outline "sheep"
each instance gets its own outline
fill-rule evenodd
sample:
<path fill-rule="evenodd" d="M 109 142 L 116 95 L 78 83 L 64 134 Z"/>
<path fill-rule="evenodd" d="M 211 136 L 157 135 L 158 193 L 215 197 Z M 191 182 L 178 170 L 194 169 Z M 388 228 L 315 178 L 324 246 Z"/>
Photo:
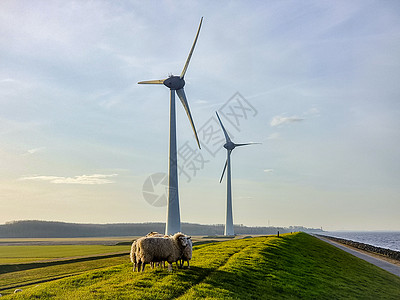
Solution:
<path fill-rule="evenodd" d="M 181 261 L 181 265 L 180 263 L 181 269 L 183 266 L 185 261 L 187 262 L 188 266 L 189 269 L 190 267 L 189 259 L 190 261 L 192 257 L 192 253 L 193 245 L 190 235 L 188 238 L 187 236 L 187 246 L 183 249 L 182 254 Z"/>
<path fill-rule="evenodd" d="M 131 248 L 130 255 L 130 259 L 133 264 L 133 272 L 137 271 L 136 270 L 137 264 L 136 254 L 137 242 L 136 240 L 134 241 L 133 242 Z"/>
<path fill-rule="evenodd" d="M 146 233 L 146 237 L 168 237 L 168 235 L 164 235 L 157 232 L 151 232 L 147 234 Z"/>
<path fill-rule="evenodd" d="M 172 263 L 178 261 L 181 257 L 183 253 L 183 249 L 188 245 L 187 238 L 183 233 L 176 233 L 175 235 L 168 237 L 143 237 L 137 240 L 136 259 L 138 267 L 138 271 L 144 271 L 146 263 L 166 261 L 169 263 L 168 267 L 168 271 L 172 271 Z"/>
<path fill-rule="evenodd" d="M 136 239 L 132 244 L 130 254 L 130 259 L 133 264 L 133 271 L 135 272 L 137 267 L 136 252 Z M 163 237 L 165 236 L 157 232 L 151 232 L 146 235 L 146 237 L 152 236 Z M 152 262 L 151 264 L 153 264 Z M 153 268 L 153 265 L 152 266 Z M 165 265 L 164 266 L 165 268 Z"/>
<path fill-rule="evenodd" d="M 17 289 L 13 292 L 15 293 L 22 292 L 22 289 Z"/>
<path fill-rule="evenodd" d="M 147 234 L 146 233 L 146 237 L 168 237 L 168 235 L 164 235 L 157 232 L 153 232 L 153 231 L 151 232 Z M 153 269 L 155 265 L 157 267 L 159 266 L 163 266 L 165 269 L 165 261 L 161 261 L 163 262 L 150 262 L 151 269 L 152 267 Z"/>

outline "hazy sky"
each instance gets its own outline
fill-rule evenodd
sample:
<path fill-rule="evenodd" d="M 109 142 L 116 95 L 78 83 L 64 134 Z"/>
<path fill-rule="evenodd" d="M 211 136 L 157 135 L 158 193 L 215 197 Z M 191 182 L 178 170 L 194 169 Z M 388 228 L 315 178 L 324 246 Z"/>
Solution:
<path fill-rule="evenodd" d="M 151 192 L 150 175 L 167 172 L 169 121 L 169 90 L 163 86 L 138 85 L 137 81 L 166 78 L 170 74 L 180 75 L 202 15 L 204 19 L 199 39 L 186 75 L 186 92 L 203 150 L 197 150 L 191 128 L 182 106 L 177 102 L 181 218 L 184 223 L 220 224 L 225 223 L 226 181 L 218 183 L 227 154 L 221 143 L 222 134 L 216 126 L 215 111 L 219 111 L 223 122 L 236 143 L 259 142 L 263 144 L 234 149 L 232 160 L 234 223 L 252 226 L 281 226 L 300 225 L 327 229 L 400 230 L 400 1 L 33 1 L 2 0 L 0 4 L 0 222 L 27 219 L 106 223 L 165 221 L 166 209 L 162 202 L 165 188 L 162 181 L 151 194 L 143 195 L 143 190 Z M 163 174 L 151 177 L 159 181 Z"/>

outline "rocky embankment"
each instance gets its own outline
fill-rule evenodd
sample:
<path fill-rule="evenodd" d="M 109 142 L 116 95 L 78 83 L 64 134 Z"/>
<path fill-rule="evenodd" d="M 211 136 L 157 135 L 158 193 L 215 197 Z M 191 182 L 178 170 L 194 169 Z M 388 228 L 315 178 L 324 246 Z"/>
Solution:
<path fill-rule="evenodd" d="M 388 249 L 378 247 L 367 244 L 362 243 L 335 237 L 328 236 L 322 235 L 317 235 L 319 236 L 336 242 L 356 248 L 362 250 L 378 254 L 400 261 L 400 252 Z"/>

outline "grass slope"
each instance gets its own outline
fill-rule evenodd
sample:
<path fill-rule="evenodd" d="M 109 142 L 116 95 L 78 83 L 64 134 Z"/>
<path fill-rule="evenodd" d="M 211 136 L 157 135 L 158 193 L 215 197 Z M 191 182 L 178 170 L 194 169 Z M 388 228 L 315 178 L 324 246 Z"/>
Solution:
<path fill-rule="evenodd" d="M 156 269 L 148 269 L 143 273 L 133 273 L 129 263 L 98 270 L 40 285 L 17 294 L 6 296 L 5 299 L 150 299 L 309 299 L 400 299 L 400 278 L 376 267 L 313 237 L 302 233 L 279 237 L 262 237 L 199 245 L 195 247 L 191 270 L 176 270 L 170 275 L 166 270 Z"/>

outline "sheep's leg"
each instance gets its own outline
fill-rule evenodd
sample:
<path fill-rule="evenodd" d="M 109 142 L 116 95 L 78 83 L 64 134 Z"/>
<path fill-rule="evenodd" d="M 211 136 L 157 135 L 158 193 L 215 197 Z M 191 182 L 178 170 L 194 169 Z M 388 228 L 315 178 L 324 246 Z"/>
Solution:
<path fill-rule="evenodd" d="M 135 272 L 137 267 L 137 263 L 135 263 L 137 262 L 133 263 L 133 272 Z"/>
<path fill-rule="evenodd" d="M 150 262 L 150 265 L 153 270 L 154 268 L 154 262 Z"/>
<path fill-rule="evenodd" d="M 172 267 L 173 269 L 172 263 L 168 262 L 168 271 L 171 272 L 172 272 Z"/>
<path fill-rule="evenodd" d="M 142 265 L 142 272 L 144 272 L 145 268 L 145 264 L 147 263 L 143 262 Z"/>
<path fill-rule="evenodd" d="M 137 266 L 137 271 L 140 272 L 142 267 L 142 262 L 139 260 L 138 259 Z"/>
<path fill-rule="evenodd" d="M 189 269 L 190 269 L 190 265 L 189 260 L 187 260 L 188 268 Z"/>

